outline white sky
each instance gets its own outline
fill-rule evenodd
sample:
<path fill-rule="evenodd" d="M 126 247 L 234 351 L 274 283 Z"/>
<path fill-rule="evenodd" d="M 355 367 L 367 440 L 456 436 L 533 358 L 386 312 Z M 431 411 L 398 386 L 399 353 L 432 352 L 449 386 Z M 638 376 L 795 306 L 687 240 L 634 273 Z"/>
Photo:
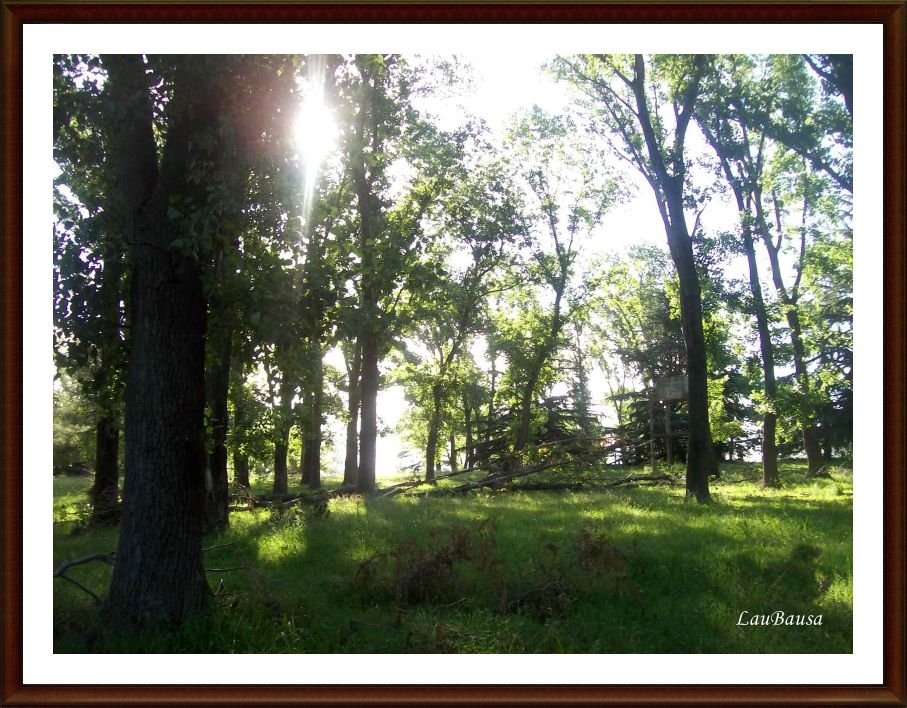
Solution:
<path fill-rule="evenodd" d="M 156 656 L 138 663 L 127 656 L 110 656 L 101 665 L 91 656 L 54 655 L 52 644 L 52 587 L 47 578 L 53 538 L 47 508 L 52 495 L 51 456 L 53 362 L 47 343 L 52 324 L 50 301 L 51 244 L 46 232 L 50 214 L 50 148 L 52 95 L 48 71 L 52 54 L 64 52 L 430 52 L 461 51 L 466 47 L 489 47 L 492 60 L 503 64 L 533 48 L 569 52 L 838 52 L 855 54 L 855 135 L 857 148 L 854 229 L 858 248 L 855 258 L 855 404 L 860 412 L 855 433 L 854 616 L 854 653 L 847 655 L 799 656 L 779 655 L 713 656 L 705 665 L 697 656 L 448 656 L 443 658 L 408 655 L 406 680 L 428 684 L 456 682 L 485 684 L 511 680 L 526 683 L 603 684 L 612 683 L 827 684 L 879 684 L 882 680 L 882 602 L 881 449 L 876 432 L 881 429 L 882 354 L 881 181 L 881 76 L 882 26 L 878 25 L 633 25 L 564 24 L 560 25 L 320 25 L 316 27 L 267 25 L 180 25 L 46 24 L 27 24 L 23 31 L 24 170 L 23 253 L 24 262 L 23 373 L 32 393 L 23 400 L 24 534 L 30 551 L 23 556 L 24 597 L 23 676 L 25 684 L 186 683 L 303 683 L 314 678 L 320 683 L 395 683 L 394 657 L 355 657 L 339 662 L 332 656 L 309 656 L 304 677 L 296 657 L 220 656 L 183 663 Z M 489 96 L 512 94 L 513 74 L 505 82 L 489 83 Z M 657 661 L 660 670 L 654 674 L 648 669 Z"/>

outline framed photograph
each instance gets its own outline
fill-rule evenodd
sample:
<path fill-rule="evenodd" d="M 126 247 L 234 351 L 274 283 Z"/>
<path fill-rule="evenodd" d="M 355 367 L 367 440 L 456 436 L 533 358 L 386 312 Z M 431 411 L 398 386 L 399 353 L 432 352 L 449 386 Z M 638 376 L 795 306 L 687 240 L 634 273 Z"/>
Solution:
<path fill-rule="evenodd" d="M 2 701 L 4 705 L 363 704 L 906 705 L 904 484 L 905 3 L 274 4 L 45 4 L 3 1 L 3 220 Z M 75 393 L 117 387 L 111 516 L 119 520 L 118 427 L 144 399 L 162 427 L 149 441 L 181 435 L 167 396 L 197 413 L 199 441 L 188 434 L 171 458 L 177 485 L 184 465 L 204 470 L 184 502 L 150 494 L 145 521 L 98 526 L 100 466 L 91 482 L 81 476 L 82 450 L 104 444 Z M 164 628 L 136 647 L 60 608 L 59 591 L 128 616 L 147 586 L 196 582 L 215 598 L 224 620 L 171 650 Z M 243 515 L 255 545 L 234 536 L 177 549 L 183 504 L 203 503 L 208 531 L 223 463 L 223 514 Z M 126 368 L 125 360 L 160 356 L 199 364 L 170 389 Z M 118 327 L 102 348 L 101 284 L 110 262 L 128 288 L 108 302 Z M 157 565 L 127 560 L 132 534 L 176 539 Z M 228 447 L 252 451 L 252 480 L 227 494 Z M 102 587 L 74 571 L 129 562 L 135 577 Z M 87 247 L 70 233 L 95 234 L 88 222 L 123 233 L 116 262 L 100 241 Z M 299 324 L 319 354 L 286 339 L 302 302 L 325 324 Z M 348 418 L 360 442 L 358 480 L 343 473 Z M 454 500 L 482 494 L 482 506 L 465 513 L 427 501 L 438 490 Z M 286 415 L 284 436 L 239 423 L 243 405 L 278 432 Z M 395 523 L 408 529 L 379 548 L 363 539 Z M 281 281 L 291 292 L 322 292 L 318 302 L 270 297 Z M 360 548 L 331 546 L 331 523 L 359 538 Z M 815 461 L 799 414 L 810 404 L 814 414 Z M 771 474 L 762 463 L 769 417 L 776 460 Z M 234 383 L 240 341 L 248 343 L 246 380 Z M 223 239 L 210 214 L 251 234 Z M 406 523 L 375 508 L 391 499 L 405 505 Z M 290 368 L 318 394 L 286 388 Z M 306 565 L 315 549 L 337 555 L 320 567 Z M 142 93 L 147 122 L 136 128 L 135 96 Z M 289 493 L 287 469 L 312 489 Z M 616 489 L 624 506 L 592 507 Z M 230 297 L 246 298 L 217 316 L 211 308 Z M 267 489 L 254 479 L 259 457 L 268 469 Z M 271 639 L 237 627 L 251 617 Z M 132 450 L 161 447 L 128 433 Z M 231 311 L 225 351 L 214 342 Z M 214 267 L 193 277 L 202 250 Z M 168 305 L 158 298 L 162 281 L 174 284 Z M 231 204 L 254 181 L 258 197 Z M 73 528 L 59 554 L 61 519 Z M 714 443 L 725 472 L 702 450 Z M 144 150 L 154 169 L 133 171 Z M 227 361 L 220 385 L 211 372 Z M 517 537 L 513 559 L 501 553 Z"/>

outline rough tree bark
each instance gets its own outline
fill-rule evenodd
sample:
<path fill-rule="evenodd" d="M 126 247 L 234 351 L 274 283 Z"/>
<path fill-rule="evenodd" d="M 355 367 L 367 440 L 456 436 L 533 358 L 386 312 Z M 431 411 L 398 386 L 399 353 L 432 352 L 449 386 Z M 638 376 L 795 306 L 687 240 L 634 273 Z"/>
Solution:
<path fill-rule="evenodd" d="M 118 459 L 120 431 L 116 415 L 112 413 L 100 415 L 96 422 L 96 442 L 95 477 L 91 497 L 92 505 L 91 524 L 107 524 L 119 520 L 119 463 Z"/>
<path fill-rule="evenodd" d="M 174 248 L 173 241 L 187 236 L 183 222 L 167 213 L 173 199 L 192 191 L 186 180 L 191 170 L 193 134 L 213 126 L 217 105 L 211 68 L 197 57 L 179 59 L 173 98 L 167 112 L 171 119 L 160 169 L 152 129 L 152 106 L 142 57 L 113 54 L 104 58 L 109 76 L 107 90 L 116 119 L 112 131 L 110 157 L 116 163 L 120 193 L 132 226 L 125 239 L 130 246 L 130 300 L 131 348 L 125 399 L 125 470 L 123 515 L 115 567 L 103 613 L 114 624 L 179 623 L 210 606 L 211 596 L 202 564 L 202 532 L 205 492 L 204 405 L 206 306 L 199 261 L 184 249 Z"/>

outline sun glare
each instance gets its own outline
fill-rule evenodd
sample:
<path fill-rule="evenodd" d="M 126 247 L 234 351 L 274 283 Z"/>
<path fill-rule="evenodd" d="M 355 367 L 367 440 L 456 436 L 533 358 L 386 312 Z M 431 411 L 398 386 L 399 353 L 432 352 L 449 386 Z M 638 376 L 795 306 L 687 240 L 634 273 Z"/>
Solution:
<path fill-rule="evenodd" d="M 324 63 L 315 61 L 311 72 L 303 87 L 304 99 L 297 112 L 294 128 L 296 146 L 301 163 L 303 177 L 301 210 L 304 227 L 303 237 L 312 227 L 312 216 L 318 176 L 324 162 L 336 145 L 338 131 L 332 110 L 325 101 L 324 92 Z"/>
<path fill-rule="evenodd" d="M 336 145 L 337 129 L 334 117 L 322 94 L 316 89 L 309 94 L 301 106 L 298 113 L 295 126 L 295 138 L 300 157 L 306 170 L 317 171 L 324 159 Z"/>

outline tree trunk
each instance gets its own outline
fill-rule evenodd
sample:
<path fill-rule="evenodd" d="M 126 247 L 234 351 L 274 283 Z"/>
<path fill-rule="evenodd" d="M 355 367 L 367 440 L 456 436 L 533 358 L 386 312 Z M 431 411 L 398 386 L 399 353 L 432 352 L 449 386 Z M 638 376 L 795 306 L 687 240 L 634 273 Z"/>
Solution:
<path fill-rule="evenodd" d="M 456 443 L 456 435 L 452 429 L 449 434 L 449 457 L 450 471 L 455 474 L 458 470 L 457 450 Z"/>
<path fill-rule="evenodd" d="M 728 181 L 734 193 L 741 219 L 742 242 L 748 265 L 749 281 L 760 346 L 766 409 L 763 415 L 762 455 L 763 467 L 762 487 L 779 487 L 780 483 L 776 437 L 777 419 L 776 407 L 777 397 L 777 385 L 775 373 L 774 351 L 756 258 L 752 227 L 752 198 L 750 194 L 745 194 L 742 182 L 735 178 L 728 154 L 716 133 L 706 128 L 707 138 L 717 153 Z M 746 154 L 750 154 L 750 145 L 745 143 Z M 733 445 L 729 453 L 729 459 L 733 459 Z M 754 179 L 759 175 L 749 175 Z"/>
<path fill-rule="evenodd" d="M 208 470 L 205 525 L 206 532 L 224 531 L 229 525 L 228 509 L 229 501 L 227 465 L 228 456 L 226 444 L 228 425 L 228 403 L 232 338 L 232 332 L 226 328 L 214 330 L 209 336 L 211 340 L 212 356 L 209 369 L 206 373 L 206 384 L 212 434 L 211 451 L 208 457 Z"/>
<path fill-rule="evenodd" d="M 292 411 L 291 407 L 294 389 L 290 381 L 290 374 L 285 369 L 281 373 L 280 396 L 280 408 L 277 425 L 274 454 L 274 471 L 273 494 L 285 494 L 288 490 L 288 475 L 287 462 L 289 435 L 292 427 Z"/>
<path fill-rule="evenodd" d="M 782 303 L 791 338 L 796 379 L 802 396 L 806 401 L 800 405 L 799 413 L 804 450 L 807 457 L 808 475 L 817 475 L 823 466 L 821 449 L 816 423 L 815 410 L 810 409 L 808 401 L 811 388 L 808 371 L 805 363 L 806 357 L 798 308 L 797 284 L 793 289 L 793 293 L 789 292 L 783 281 L 779 259 L 780 244 L 773 244 L 761 203 L 761 194 L 757 192 L 755 203 L 757 211 L 757 222 L 769 259 L 773 283 Z M 798 266 L 798 273 L 802 272 L 802 261 L 805 245 L 801 240 L 800 262 Z M 777 217 L 780 223 L 780 213 Z"/>
<path fill-rule="evenodd" d="M 247 489 L 250 485 L 249 474 L 249 461 L 247 456 L 242 452 L 241 443 L 236 440 L 237 433 L 244 433 L 246 422 L 246 408 L 242 390 L 243 384 L 243 368 L 238 356 L 234 356 L 231 365 L 231 376 L 234 393 L 234 418 L 233 425 L 234 429 L 233 470 L 233 483 Z"/>
<path fill-rule="evenodd" d="M 464 465 L 465 469 L 472 469 L 474 454 L 474 444 L 472 426 L 472 408 L 467 397 L 464 395 L 463 402 L 464 421 L 465 433 L 465 456 Z"/>
<path fill-rule="evenodd" d="M 344 469 L 344 485 L 356 485 L 358 481 L 358 426 L 360 402 L 360 385 L 361 355 L 357 345 L 351 361 L 347 362 L 348 384 L 348 414 L 349 418 L 346 431 L 346 447 Z"/>
<path fill-rule="evenodd" d="M 309 401 L 306 410 L 307 415 L 304 421 L 305 429 L 303 440 L 302 477 L 305 483 L 312 489 L 318 489 L 321 485 L 320 471 L 321 465 L 321 460 L 323 388 L 323 363 L 321 359 L 320 348 L 316 356 L 312 358 L 311 389 L 308 396 Z"/>
<path fill-rule="evenodd" d="M 110 153 L 117 162 L 119 189 L 130 217 L 131 283 L 130 303 L 131 341 L 125 401 L 125 466 L 123 514 L 115 566 L 103 613 L 113 624 L 178 624 L 211 605 L 211 597 L 202 562 L 202 530 L 205 495 L 204 407 L 206 304 L 199 261 L 171 244 L 188 236 L 183 223 L 167 214 L 173 197 L 189 193 L 186 177 L 190 171 L 191 133 L 212 123 L 210 112 L 216 110 L 209 92 L 213 79 L 197 57 L 179 64 L 163 161 L 158 175 L 156 150 L 152 129 L 152 109 L 143 62 L 139 56 L 105 56 L 108 73 L 108 94 L 118 110 Z"/>
<path fill-rule="evenodd" d="M 688 383 L 688 436 L 686 482 L 687 496 L 694 496 L 698 502 L 703 503 L 710 501 L 708 478 L 717 475 L 717 462 L 711 435 L 708 400 L 707 358 L 702 320 L 701 293 L 691 241 L 686 228 L 680 189 L 671 189 L 669 203 L 672 224 L 668 234 L 669 247 L 679 278 L 681 319 L 686 352 Z"/>
<path fill-rule="evenodd" d="M 743 229 L 743 243 L 748 262 L 750 286 L 759 337 L 766 402 L 766 409 L 763 415 L 763 426 L 762 447 L 763 469 L 762 487 L 779 487 L 780 483 L 776 438 L 777 418 L 776 410 L 777 388 L 775 373 L 774 352 L 763 295 L 760 282 L 752 235 L 749 223 L 745 223 Z"/>
<path fill-rule="evenodd" d="M 535 396 L 535 392 L 538 381 L 538 370 L 534 367 L 530 373 L 524 386 L 520 401 L 520 409 L 519 425 L 516 440 L 514 446 L 515 451 L 522 451 L 528 443 L 531 430 L 532 408 Z"/>
<path fill-rule="evenodd" d="M 426 450 L 426 457 L 425 482 L 434 482 L 437 458 L 437 449 L 441 420 L 441 396 L 442 392 L 440 383 L 435 383 L 432 387 L 432 408 L 429 423 Z"/>
<path fill-rule="evenodd" d="M 376 480 L 377 411 L 377 396 L 379 385 L 378 350 L 377 335 L 370 331 L 364 334 L 361 341 L 362 358 L 360 415 L 361 419 L 359 449 L 359 461 L 357 487 L 360 492 L 368 494 L 375 490 Z"/>
<path fill-rule="evenodd" d="M 708 478 L 717 475 L 717 462 L 711 436 L 708 405 L 707 359 L 702 319 L 701 293 L 691 239 L 685 220 L 683 190 L 685 170 L 683 148 L 686 131 L 699 90 L 699 77 L 692 81 L 682 95 L 674 100 L 680 102 L 680 110 L 675 106 L 677 121 L 674 131 L 673 154 L 666 157 L 653 127 L 646 92 L 645 67 L 642 55 L 634 55 L 635 78 L 630 84 L 637 105 L 637 115 L 644 137 L 652 168 L 647 175 L 656 197 L 665 227 L 669 248 L 678 275 L 682 327 L 687 359 L 689 425 L 686 476 L 686 494 L 701 503 L 710 501 Z M 694 57 L 694 70 L 700 72 L 701 56 Z M 666 158 L 672 166 L 672 172 L 668 171 Z"/>
<path fill-rule="evenodd" d="M 92 492 L 92 510 L 91 521 L 92 525 L 112 523 L 119 520 L 119 428 L 119 424 L 115 414 L 111 412 L 100 416 L 96 423 L 96 443 L 95 476 Z"/>

